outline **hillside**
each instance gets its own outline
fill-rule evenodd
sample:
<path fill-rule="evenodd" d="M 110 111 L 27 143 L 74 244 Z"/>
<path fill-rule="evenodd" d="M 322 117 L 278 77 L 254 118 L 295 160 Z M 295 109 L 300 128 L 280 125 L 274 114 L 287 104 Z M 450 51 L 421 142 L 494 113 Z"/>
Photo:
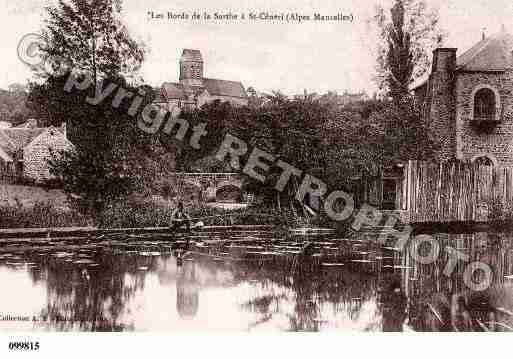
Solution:
<path fill-rule="evenodd" d="M 26 106 L 27 94 L 23 85 L 11 85 L 8 90 L 0 89 L 0 121 L 8 122 L 14 124 L 14 125 L 22 123 L 31 117 L 29 109 Z"/>

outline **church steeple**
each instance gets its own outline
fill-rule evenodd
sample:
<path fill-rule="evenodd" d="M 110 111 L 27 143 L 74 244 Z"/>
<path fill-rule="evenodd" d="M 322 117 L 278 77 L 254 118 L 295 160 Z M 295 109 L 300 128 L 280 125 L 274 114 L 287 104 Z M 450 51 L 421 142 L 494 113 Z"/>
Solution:
<path fill-rule="evenodd" d="M 180 83 L 184 85 L 193 86 L 203 86 L 203 76 L 204 78 L 203 69 L 204 65 L 201 53 L 199 50 L 188 49 L 184 49 L 180 61 Z"/>

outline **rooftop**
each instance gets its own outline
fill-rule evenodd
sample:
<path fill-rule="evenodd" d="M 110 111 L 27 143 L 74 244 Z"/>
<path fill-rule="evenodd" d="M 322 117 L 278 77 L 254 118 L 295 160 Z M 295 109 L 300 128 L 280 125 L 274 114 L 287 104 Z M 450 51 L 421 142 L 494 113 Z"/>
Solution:
<path fill-rule="evenodd" d="M 202 56 L 200 50 L 192 49 L 184 49 L 182 53 L 181 61 L 182 60 L 183 61 L 202 62 L 203 62 Z"/>

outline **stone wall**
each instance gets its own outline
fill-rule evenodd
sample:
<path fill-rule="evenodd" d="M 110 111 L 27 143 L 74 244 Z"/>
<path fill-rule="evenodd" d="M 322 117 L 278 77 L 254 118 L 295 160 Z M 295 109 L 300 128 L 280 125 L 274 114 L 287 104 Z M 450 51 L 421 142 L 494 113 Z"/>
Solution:
<path fill-rule="evenodd" d="M 442 48 L 435 50 L 434 55 L 433 68 L 429 82 L 430 88 L 430 105 L 428 113 L 430 126 L 434 133 L 440 143 L 440 152 L 438 156 L 438 160 L 443 161 L 456 157 L 456 137 L 455 114 L 455 86 L 454 71 L 456 67 L 456 49 L 448 49 Z"/>
<path fill-rule="evenodd" d="M 51 128 L 39 136 L 30 144 L 24 149 L 23 157 L 24 161 L 24 176 L 30 178 L 34 179 L 39 182 L 43 180 L 51 178 L 48 161 L 52 158 L 52 151 L 56 154 L 62 150 L 68 150 L 72 148 L 71 143 L 65 138 L 63 134 L 56 129 Z"/>
<path fill-rule="evenodd" d="M 457 155 L 459 159 L 472 160 L 476 157 L 486 155 L 500 165 L 513 166 L 513 103 L 512 99 L 513 83 L 513 71 L 499 73 L 463 72 L 457 73 L 456 90 L 457 95 L 456 99 Z M 498 97 L 496 101 L 498 108 L 499 123 L 495 126 L 488 126 L 484 128 L 480 128 L 471 123 L 473 116 L 473 96 L 477 90 L 484 87 L 492 89 Z"/>

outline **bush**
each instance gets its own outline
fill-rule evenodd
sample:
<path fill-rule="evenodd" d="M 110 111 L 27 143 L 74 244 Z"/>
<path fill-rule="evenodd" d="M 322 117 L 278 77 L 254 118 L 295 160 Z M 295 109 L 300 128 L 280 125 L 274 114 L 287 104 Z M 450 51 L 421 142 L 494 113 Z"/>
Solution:
<path fill-rule="evenodd" d="M 291 211 L 278 211 L 276 209 L 258 205 L 236 210 L 226 210 L 203 206 L 194 206 L 188 207 L 188 212 L 193 220 L 201 221 L 208 225 L 265 225 L 288 226 L 298 226 L 297 219 Z M 170 222 L 172 212 L 175 206 L 170 206 L 154 203 L 156 202 L 142 202 L 129 201 L 125 202 L 120 202 L 107 208 L 100 217 L 99 222 L 99 226 L 103 228 L 130 228 L 168 226 Z"/>
<path fill-rule="evenodd" d="M 38 202 L 33 206 L 23 206 L 19 200 L 16 206 L 0 206 L 0 228 L 37 228 L 60 227 L 83 227 L 88 225 L 88 219 L 74 211 L 63 210 L 55 209 L 50 203 Z"/>

